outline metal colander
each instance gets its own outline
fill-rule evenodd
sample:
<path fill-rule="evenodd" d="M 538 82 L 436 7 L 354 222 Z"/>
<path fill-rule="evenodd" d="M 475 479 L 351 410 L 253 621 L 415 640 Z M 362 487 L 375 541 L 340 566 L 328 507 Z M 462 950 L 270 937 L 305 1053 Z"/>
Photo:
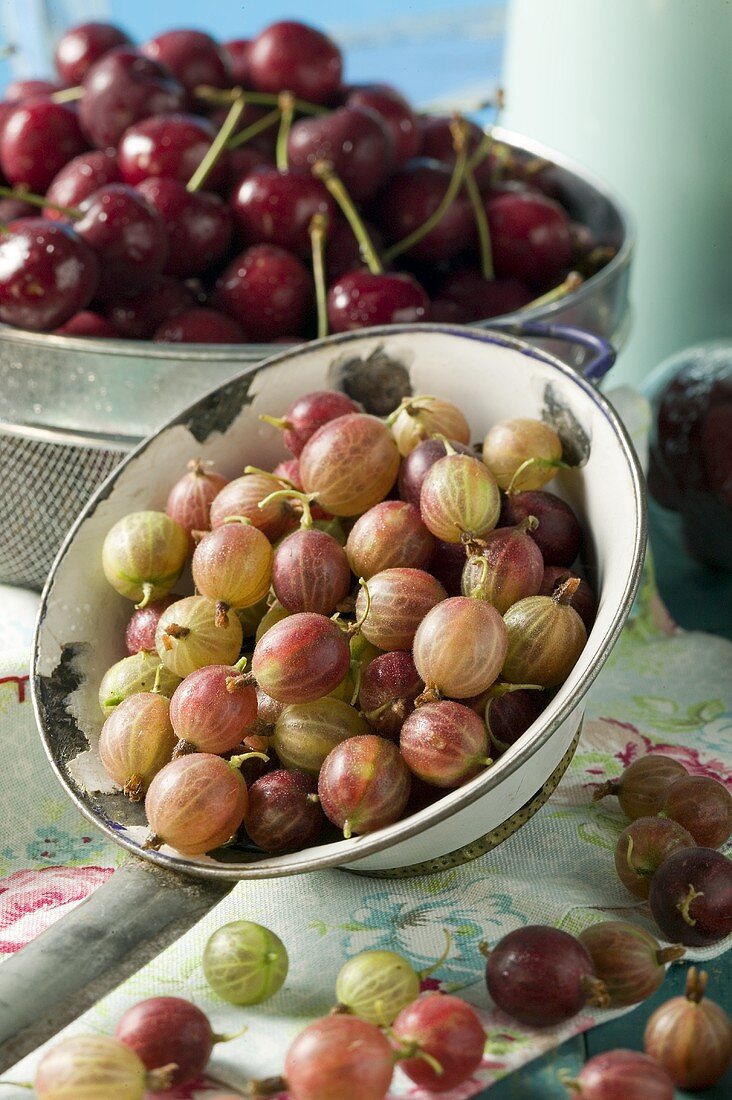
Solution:
<path fill-rule="evenodd" d="M 111 339 L 83 339 L 15 330 L 0 324 L 0 582 L 41 589 L 62 539 L 91 494 L 127 452 L 177 412 L 248 367 L 282 350 L 278 345 L 169 345 Z M 524 137 L 496 127 L 495 136 L 521 156 L 552 162 L 542 175 L 560 197 L 573 218 L 588 226 L 597 240 L 616 247 L 616 254 L 607 266 L 562 300 L 513 315 L 516 319 L 568 325 L 601 335 L 620 348 L 626 339 L 629 315 L 628 286 L 634 232 L 622 207 L 605 186 L 572 161 Z M 580 370 L 586 365 L 586 350 L 548 340 L 539 344 Z"/>

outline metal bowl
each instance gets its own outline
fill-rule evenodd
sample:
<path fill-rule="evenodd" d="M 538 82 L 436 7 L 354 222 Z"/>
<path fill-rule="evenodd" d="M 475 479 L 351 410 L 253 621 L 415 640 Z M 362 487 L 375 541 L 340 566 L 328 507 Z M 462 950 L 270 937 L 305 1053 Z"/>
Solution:
<path fill-rule="evenodd" d="M 244 366 L 260 361 L 282 349 L 273 345 L 157 345 L 150 342 L 76 338 L 26 332 L 0 325 L 0 461 L 5 489 L 0 505 L 0 528 L 6 533 L 0 551 L 0 581 L 40 588 L 64 534 L 92 491 L 130 450 L 168 418 L 212 388 L 238 375 Z M 559 302 L 512 315 L 523 320 L 571 324 L 609 339 L 618 348 L 624 343 L 629 325 L 628 282 L 635 235 L 626 213 L 604 184 L 567 158 L 535 142 L 499 128 L 495 136 L 522 157 L 545 159 L 553 165 L 543 173 L 574 218 L 587 224 L 598 240 L 616 247 L 617 253 L 607 266 Z M 579 346 L 569 350 L 551 341 L 540 344 L 582 370 L 586 362 L 586 351 Z"/>
<path fill-rule="evenodd" d="M 144 443 L 112 475 L 85 508 L 59 553 L 44 591 L 34 647 L 33 694 L 46 751 L 63 786 L 84 814 L 112 840 L 161 867 L 214 879 L 236 879 L 285 875 L 341 865 L 362 873 L 396 875 L 420 873 L 474 859 L 520 826 L 545 798 L 569 760 L 582 722 L 582 699 L 618 637 L 638 586 L 645 542 L 645 511 L 642 478 L 633 449 L 616 414 L 590 383 L 565 364 L 520 340 L 494 332 L 436 324 L 368 330 L 320 341 L 280 354 L 210 393 Z M 411 817 L 369 835 L 334 841 L 280 857 L 230 847 L 201 858 L 187 858 L 166 847 L 159 852 L 142 849 L 147 830 L 141 806 L 132 806 L 105 776 L 96 750 L 102 720 L 97 693 L 103 672 L 124 654 L 123 633 L 132 605 L 110 589 L 101 569 L 101 544 L 112 523 L 131 510 L 163 507 L 169 487 L 193 455 L 211 459 L 227 476 L 236 476 L 247 463 L 269 468 L 284 456 L 280 434 L 258 420 L 259 412 L 279 413 L 299 394 L 322 387 L 343 388 L 380 412 L 385 372 L 402 393 L 436 392 L 456 402 L 467 414 L 476 440 L 497 420 L 518 415 L 541 417 L 555 426 L 576 468 L 559 473 L 556 488 L 574 507 L 585 529 L 585 569 L 599 596 L 598 615 L 585 648 L 572 673 L 539 718 L 517 743 L 483 774 Z"/>

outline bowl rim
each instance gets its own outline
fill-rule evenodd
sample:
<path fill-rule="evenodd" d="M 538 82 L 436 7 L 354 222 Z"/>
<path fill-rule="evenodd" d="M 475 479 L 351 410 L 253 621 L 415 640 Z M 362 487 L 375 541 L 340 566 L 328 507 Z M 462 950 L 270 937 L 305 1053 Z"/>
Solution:
<path fill-rule="evenodd" d="M 630 263 L 637 235 L 634 221 L 626 206 L 615 194 L 607 183 L 574 159 L 516 131 L 497 126 L 492 131 L 496 139 L 545 160 L 569 173 L 594 189 L 613 209 L 621 224 L 622 240 L 617 252 L 605 266 L 574 290 L 554 302 L 529 309 L 524 308 L 486 320 L 478 320 L 462 327 L 481 326 L 508 318 L 525 320 L 550 319 L 560 311 L 582 303 Z M 79 337 L 22 329 L 0 322 L 0 339 L 26 347 L 40 347 L 70 352 L 87 352 L 111 353 L 117 356 L 179 362 L 226 362 L 246 354 L 247 360 L 256 358 L 260 361 L 277 354 L 278 345 L 270 343 L 206 344 L 157 344 L 149 340 L 129 340 L 118 337 Z M 290 347 L 301 346 L 304 341 L 296 340 Z M 308 347 L 317 344 L 318 340 L 308 340 Z"/>
<path fill-rule="evenodd" d="M 627 431 L 613 407 L 593 385 L 556 357 L 514 336 L 491 330 L 435 323 L 379 326 L 332 336 L 280 352 L 259 363 L 248 364 L 233 380 L 216 386 L 145 439 L 108 475 L 80 512 L 57 553 L 42 592 L 33 638 L 30 687 L 34 711 L 43 747 L 59 782 L 80 812 L 111 839 L 139 857 L 176 872 L 219 881 L 279 877 L 350 864 L 407 840 L 476 802 L 520 769 L 552 736 L 578 704 L 596 678 L 621 633 L 640 584 L 645 553 L 647 528 L 645 483 L 640 464 Z M 291 868 L 270 863 L 287 857 L 270 855 L 249 863 L 197 863 L 187 856 L 148 849 L 114 827 L 82 799 L 55 756 L 46 726 L 52 722 L 43 698 L 44 677 L 39 671 L 41 638 L 57 571 L 81 527 L 113 490 L 118 478 L 160 434 L 187 422 L 203 404 L 236 381 L 319 350 L 335 350 L 355 341 L 370 341 L 417 333 L 445 335 L 511 349 L 541 362 L 579 388 L 607 420 L 620 445 L 631 478 L 634 522 L 631 568 L 608 630 L 596 644 L 595 657 L 550 721 L 523 744 L 519 741 L 512 756 L 499 758 L 495 764 L 461 788 L 457 788 L 411 816 L 375 832 L 321 845 L 321 852 Z"/>

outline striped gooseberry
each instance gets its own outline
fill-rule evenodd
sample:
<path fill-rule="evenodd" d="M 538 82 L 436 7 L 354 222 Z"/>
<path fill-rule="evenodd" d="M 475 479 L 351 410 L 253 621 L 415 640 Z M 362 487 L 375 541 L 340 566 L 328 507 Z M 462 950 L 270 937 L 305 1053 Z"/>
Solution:
<path fill-rule="evenodd" d="M 328 694 L 342 681 L 349 669 L 350 655 L 347 637 L 338 625 L 324 615 L 308 612 L 292 614 L 269 628 L 256 644 L 252 660 L 252 671 L 260 687 L 269 695 L 283 703 L 296 703 L 318 699 Z"/>
<path fill-rule="evenodd" d="M 390 825 L 401 817 L 406 807 L 410 789 L 410 773 L 396 745 L 384 738 L 371 734 L 349 738 L 333 748 L 324 761 L 318 779 L 318 793 L 324 812 L 331 822 L 341 829 L 348 840 L 353 834 L 362 835 Z"/>
<path fill-rule="evenodd" d="M 134 694 L 119 704 L 106 719 L 100 735 L 99 746 L 100 758 L 106 772 L 123 789 L 123 793 L 132 801 L 139 801 L 155 776 L 170 760 L 177 740 L 170 719 L 170 699 L 153 691 Z"/>
<path fill-rule="evenodd" d="M 369 580 L 374 575 L 386 569 L 401 567 L 426 569 L 434 548 L 435 540 L 422 521 L 418 508 L 404 501 L 388 500 L 377 504 L 359 517 L 349 533 L 345 548 L 350 566 L 356 576 Z"/>
<path fill-rule="evenodd" d="M 552 687 L 561 685 L 570 673 L 585 646 L 587 635 L 583 620 L 568 603 L 579 581 L 571 577 L 550 596 L 531 596 L 517 602 L 503 615 L 508 637 L 508 646 L 501 676 L 508 682 Z"/>
<path fill-rule="evenodd" d="M 315 700 L 286 706 L 276 720 L 272 738 L 272 746 L 282 764 L 289 769 L 298 769 L 310 775 L 317 777 L 325 759 L 335 746 L 352 737 L 369 733 L 369 725 L 354 707 L 341 700 L 328 696 Z"/>
<path fill-rule="evenodd" d="M 192 575 L 197 591 L 216 604 L 216 625 L 226 625 L 228 610 L 253 606 L 266 596 L 270 586 L 273 556 L 272 546 L 263 532 L 248 522 L 233 519 L 203 535 L 194 552 L 192 562 Z"/>
<path fill-rule="evenodd" d="M 223 525 L 229 517 L 236 516 L 248 520 L 270 540 L 275 541 L 287 530 L 292 518 L 292 507 L 288 500 L 278 497 L 270 501 L 266 507 L 260 508 L 260 502 L 283 488 L 283 482 L 272 474 L 247 467 L 242 476 L 229 482 L 215 497 L 210 507 L 210 525 L 213 530 Z"/>
<path fill-rule="evenodd" d="M 236 615 L 227 616 L 226 622 L 222 622 L 217 612 L 216 604 L 203 596 L 191 596 L 178 601 L 167 608 L 159 620 L 156 632 L 156 646 L 159 657 L 166 668 L 181 678 L 206 665 L 217 664 L 231 665 L 238 659 L 243 639 L 242 628 Z"/>
<path fill-rule="evenodd" d="M 553 478 L 562 461 L 562 442 L 555 430 L 543 421 L 532 418 L 520 417 L 499 422 L 492 427 L 485 437 L 483 445 L 483 460 L 492 472 L 500 488 L 511 493 L 539 489 Z"/>
<path fill-rule="evenodd" d="M 461 582 L 463 594 L 484 600 L 493 605 L 502 614 L 520 599 L 539 594 L 544 572 L 543 558 L 536 543 L 530 536 L 530 532 L 539 522 L 533 517 L 529 517 L 518 526 L 499 528 L 490 532 L 481 539 L 469 541 L 467 547 L 469 554 L 463 570 Z"/>
<path fill-rule="evenodd" d="M 423 481 L 420 496 L 420 511 L 423 522 L 437 539 L 458 544 L 465 535 L 477 538 L 483 537 L 496 526 L 500 513 L 500 494 L 493 474 L 479 458 L 456 453 L 449 453 L 430 467 Z"/>
<path fill-rule="evenodd" d="M 141 511 L 128 514 L 115 523 L 105 536 L 102 552 L 102 565 L 105 576 L 115 590 L 141 607 L 166 595 L 180 577 L 189 549 L 188 535 L 182 527 L 162 511 Z"/>
<path fill-rule="evenodd" d="M 399 467 L 399 453 L 393 435 L 384 422 L 370 415 L 355 413 L 336 418 L 319 428 L 307 442 L 300 456 L 300 472 L 305 493 L 314 494 L 319 505 L 331 514 L 338 516 L 358 516 L 383 500 L 395 482 Z"/>
<path fill-rule="evenodd" d="M 472 779 L 492 763 L 488 755 L 488 737 L 485 723 L 472 709 L 451 700 L 442 700 L 418 707 L 404 722 L 399 738 L 400 752 L 411 772 L 427 783 L 440 788 L 455 788 Z"/>
<path fill-rule="evenodd" d="M 98 694 L 100 706 L 104 714 L 108 715 L 124 700 L 140 692 L 151 692 L 156 683 L 158 692 L 170 698 L 182 678 L 173 673 L 162 664 L 158 653 L 142 650 L 132 655 L 123 658 L 108 669 L 102 678 Z"/>
<path fill-rule="evenodd" d="M 238 920 L 229 923 L 216 930 L 209 938 L 204 949 L 202 963 L 204 976 L 211 989 L 225 1001 L 238 1005 L 259 1004 L 273 996 L 284 984 L 289 966 L 287 950 L 281 939 L 269 929 L 252 921 Z"/>
<path fill-rule="evenodd" d="M 402 456 L 407 456 L 422 442 L 438 434 L 466 445 L 470 442 L 470 428 L 462 411 L 451 402 L 443 398 L 429 395 L 404 397 L 401 403 L 387 419 Z"/>
<path fill-rule="evenodd" d="M 413 646 L 413 659 L 418 672 L 425 683 L 427 698 L 447 697 L 458 699 L 470 698 L 484 691 L 494 683 L 504 663 L 507 646 L 507 633 L 505 624 L 494 607 L 482 601 L 466 597 L 453 597 L 439 603 L 427 613 L 417 629 Z"/>
<path fill-rule="evenodd" d="M 179 742 L 175 750 L 176 756 L 191 751 L 221 754 L 234 750 L 240 743 L 245 734 L 251 730 L 257 718 L 257 697 L 256 688 L 251 680 L 241 673 L 239 666 L 207 665 L 190 673 L 177 688 L 170 701 L 170 720 Z"/>
<path fill-rule="evenodd" d="M 170 490 L 165 507 L 166 513 L 186 531 L 193 547 L 192 531 L 208 530 L 210 521 L 210 508 L 214 499 L 227 483 L 227 479 L 212 468 L 212 464 L 198 459 L 188 462 L 188 472 L 179 479 Z"/>
<path fill-rule="evenodd" d="M 447 598 L 447 594 L 441 584 L 430 574 L 422 570 L 410 568 L 390 568 L 372 576 L 366 585 L 361 587 L 356 600 L 356 613 L 361 632 L 373 644 L 383 651 L 410 650 L 417 629 L 428 611 Z"/>

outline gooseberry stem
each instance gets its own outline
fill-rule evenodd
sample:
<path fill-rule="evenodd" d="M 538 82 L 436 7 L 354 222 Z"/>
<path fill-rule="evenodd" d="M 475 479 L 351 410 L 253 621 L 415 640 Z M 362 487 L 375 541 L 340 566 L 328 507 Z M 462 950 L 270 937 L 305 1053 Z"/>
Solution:
<path fill-rule="evenodd" d="M 449 956 L 452 945 L 452 936 L 448 928 L 443 928 L 443 933 L 445 937 L 445 946 L 440 957 L 428 968 L 417 972 L 420 981 L 424 980 L 432 974 L 444 964 Z"/>
<path fill-rule="evenodd" d="M 689 884 L 688 892 L 682 900 L 676 907 L 680 913 L 685 923 L 693 927 L 696 923 L 696 919 L 691 916 L 690 911 L 690 906 L 696 898 L 704 896 L 704 892 L 697 891 L 693 885 Z"/>
<path fill-rule="evenodd" d="M 559 459 L 555 460 L 536 457 L 531 457 L 523 461 L 515 471 L 506 491 L 508 496 L 521 491 L 517 486 L 520 475 L 528 469 L 535 467 L 550 469 L 570 469 L 573 467 Z"/>
<path fill-rule="evenodd" d="M 708 980 L 708 975 L 706 971 L 697 971 L 697 968 L 693 966 L 688 970 L 686 984 L 685 993 L 685 998 L 694 1003 L 700 1003 L 705 994 Z"/>
<path fill-rule="evenodd" d="M 246 96 L 241 92 L 232 104 L 225 119 L 214 140 L 186 185 L 186 190 L 190 193 L 194 193 L 201 188 L 218 161 L 235 129 L 240 117 L 246 106 Z"/>
<path fill-rule="evenodd" d="M 25 1082 L 18 1082 L 10 1080 L 4 1079 L 0 1081 L 0 1086 L 4 1086 L 20 1088 L 31 1090 L 34 1088 L 33 1084 Z"/>
<path fill-rule="evenodd" d="M 279 172 L 287 172 L 289 165 L 287 148 L 288 140 L 294 117 L 294 97 L 290 91 L 282 91 L 279 96 L 280 122 L 276 143 L 276 165 Z"/>
<path fill-rule="evenodd" d="M 157 667 L 152 690 L 153 693 L 160 694 L 160 685 L 163 666 L 161 662 Z"/>
<path fill-rule="evenodd" d="M 328 222 L 327 215 L 320 213 L 315 213 L 312 218 L 309 227 L 309 232 L 311 243 L 313 271 L 316 295 L 317 315 L 317 335 L 320 340 L 328 335 L 327 292 L 324 251 Z"/>
<path fill-rule="evenodd" d="M 582 980 L 582 987 L 586 995 L 586 1003 L 594 1007 L 604 1008 L 609 1006 L 610 1000 L 605 983 L 601 980 L 586 974 Z"/>
<path fill-rule="evenodd" d="M 259 414 L 258 419 L 263 422 L 271 425 L 282 431 L 290 429 L 292 426 L 291 422 L 282 417 L 274 417 L 268 414 Z M 258 470 L 258 468 L 252 467 L 252 470 Z M 247 472 L 247 468 L 245 468 L 245 473 Z"/>
<path fill-rule="evenodd" d="M 216 601 L 215 617 L 214 622 L 216 627 L 227 628 L 229 624 L 228 612 L 230 608 L 230 605 L 224 601 Z"/>
<path fill-rule="evenodd" d="M 397 1040 L 400 1044 L 401 1049 L 395 1053 L 395 1061 L 410 1059 L 416 1057 L 420 1058 L 428 1064 L 435 1074 L 439 1076 L 443 1074 L 444 1070 L 440 1062 L 433 1056 L 421 1048 L 418 1043 L 401 1040 Z"/>
<path fill-rule="evenodd" d="M 223 521 L 224 524 L 235 523 L 239 523 L 245 525 L 252 525 L 252 520 L 248 517 L 236 514 L 231 514 L 233 515 L 226 516 Z"/>
<path fill-rule="evenodd" d="M 143 582 L 142 587 L 143 596 L 141 602 L 135 605 L 136 609 L 143 609 L 151 602 L 154 586 L 151 582 Z"/>
<path fill-rule="evenodd" d="M 551 597 L 557 604 L 564 605 L 569 604 L 581 582 L 579 577 L 570 577 L 555 589 Z"/>
<path fill-rule="evenodd" d="M 384 252 L 384 260 L 390 262 L 407 251 L 420 241 L 439 224 L 455 200 L 464 182 L 467 159 L 467 126 L 464 119 L 457 118 L 450 124 L 456 156 L 456 160 L 451 178 L 442 200 L 424 223 Z"/>
<path fill-rule="evenodd" d="M 238 770 L 245 761 L 252 758 L 258 758 L 268 763 L 269 759 L 268 755 L 264 753 L 255 751 L 250 752 L 231 757 L 226 763 L 234 770 Z"/>
<path fill-rule="evenodd" d="M 355 236 L 370 272 L 375 275 L 382 274 L 384 269 L 381 261 L 361 217 L 343 183 L 335 172 L 331 163 L 324 160 L 318 160 L 313 165 L 311 170 L 313 175 L 322 182 L 337 203 L 348 222 Z"/>
<path fill-rule="evenodd" d="M 480 575 L 470 592 L 470 598 L 479 599 L 481 590 L 486 581 L 489 563 L 486 557 L 480 556 L 479 558 L 481 571 Z"/>
<path fill-rule="evenodd" d="M 270 128 L 278 122 L 280 118 L 280 108 L 276 108 L 231 138 L 227 146 L 228 150 L 233 150 L 245 144 L 254 137 Z M 251 101 L 251 93 L 248 93 L 248 97 Z"/>
<path fill-rule="evenodd" d="M 258 502 L 258 506 L 261 510 L 268 504 L 273 501 L 282 499 L 295 500 L 299 502 L 302 506 L 303 511 L 300 523 L 301 528 L 306 529 L 312 527 L 313 521 L 310 505 L 315 499 L 314 495 L 300 492 L 294 489 L 282 489 L 271 493 L 262 500 Z"/>
<path fill-rule="evenodd" d="M 672 945 L 668 947 L 659 949 L 656 953 L 656 961 L 659 966 L 663 966 L 667 963 L 678 960 L 686 954 L 685 948 L 680 945 Z"/>
<path fill-rule="evenodd" d="M 30 205 L 53 210 L 73 220 L 78 220 L 83 217 L 83 212 L 77 208 L 65 206 L 48 201 L 45 197 L 26 191 L 21 188 L 11 188 L 4 186 L 0 186 L 0 197 L 12 199 L 26 203 Z"/>
<path fill-rule="evenodd" d="M 284 1077 L 274 1077 L 265 1079 L 249 1081 L 245 1087 L 245 1096 L 253 1098 L 271 1096 L 273 1096 L 287 1089 L 287 1083 Z"/>
<path fill-rule="evenodd" d="M 349 629 L 349 633 L 354 634 L 360 632 L 361 628 L 368 617 L 371 609 L 371 597 L 368 585 L 364 578 L 360 577 L 358 581 L 359 586 L 363 589 L 366 595 L 366 607 L 362 616 L 354 622 Z"/>
<path fill-rule="evenodd" d="M 244 468 L 244 475 L 255 474 L 266 476 L 269 480 L 274 476 L 271 472 L 259 467 L 248 465 Z M 295 489 L 294 484 L 286 478 L 278 476 L 273 479 L 287 488 Z M 260 419 L 264 419 L 266 418 L 260 415 Z"/>
<path fill-rule="evenodd" d="M 616 796 L 620 788 L 619 780 L 608 780 L 595 789 L 592 796 L 593 801 L 598 801 L 608 796 Z"/>

